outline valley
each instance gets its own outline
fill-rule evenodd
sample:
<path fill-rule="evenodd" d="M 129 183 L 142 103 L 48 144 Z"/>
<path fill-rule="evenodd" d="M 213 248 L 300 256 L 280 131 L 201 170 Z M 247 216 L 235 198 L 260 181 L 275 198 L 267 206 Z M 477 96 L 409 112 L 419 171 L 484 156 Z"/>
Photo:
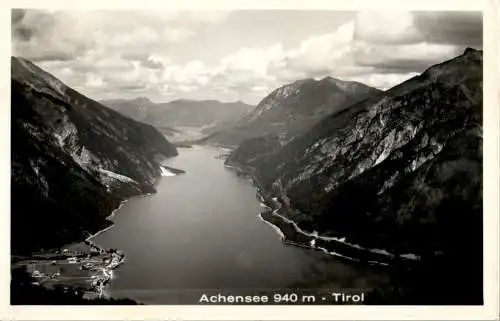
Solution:
<path fill-rule="evenodd" d="M 368 303 L 440 304 L 458 302 L 478 303 L 482 301 L 482 285 L 479 277 L 482 270 L 482 51 L 469 48 L 459 56 L 426 69 L 423 73 L 385 91 L 357 83 L 331 77 L 299 80 L 275 89 L 255 107 L 245 104 L 182 100 L 156 104 L 147 99 L 95 101 L 85 97 L 26 59 L 12 57 L 12 132 L 16 142 L 12 152 L 12 269 L 30 274 L 14 284 L 14 292 L 60 289 L 85 300 L 104 299 L 147 304 L 190 304 L 196 290 L 267 291 L 274 289 L 363 289 Z M 469 296 L 453 296 L 454 283 L 460 272 L 450 268 L 459 264 L 470 271 L 471 277 L 460 284 Z M 434 296 L 420 295 L 432 283 L 436 288 Z M 469 255 L 463 263 L 463 252 Z"/>

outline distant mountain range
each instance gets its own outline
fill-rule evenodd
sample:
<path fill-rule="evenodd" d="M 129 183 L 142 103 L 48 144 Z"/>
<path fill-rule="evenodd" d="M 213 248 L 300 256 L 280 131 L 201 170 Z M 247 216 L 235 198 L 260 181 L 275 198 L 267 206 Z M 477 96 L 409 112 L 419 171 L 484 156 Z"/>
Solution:
<path fill-rule="evenodd" d="M 109 224 L 106 218 L 120 201 L 130 196 L 155 191 L 154 184 L 161 174 L 160 162 L 167 157 L 178 155 L 176 148 L 167 141 L 163 135 L 150 125 L 137 122 L 82 95 L 25 59 L 12 57 L 11 62 L 11 123 L 12 129 L 11 180 L 12 202 L 11 219 L 12 253 L 26 252 L 60 246 L 88 236 Z"/>
<path fill-rule="evenodd" d="M 104 100 L 100 103 L 136 120 L 152 124 L 173 140 L 188 140 L 200 138 L 225 129 L 234 126 L 239 119 L 254 109 L 255 107 L 239 101 L 237 102 L 225 103 L 214 100 L 188 100 L 182 99 L 176 100 L 166 103 L 161 103 L 155 104 L 145 97 L 141 97 L 131 100 L 116 99 L 114 100 Z"/>

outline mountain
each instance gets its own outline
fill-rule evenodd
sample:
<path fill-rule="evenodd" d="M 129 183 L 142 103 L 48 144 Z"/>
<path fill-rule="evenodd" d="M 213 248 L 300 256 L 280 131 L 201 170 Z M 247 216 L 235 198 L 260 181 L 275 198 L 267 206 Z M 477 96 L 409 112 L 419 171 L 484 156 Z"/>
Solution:
<path fill-rule="evenodd" d="M 237 149 L 230 153 L 228 157 L 226 158 L 225 163 L 227 165 L 237 164 L 238 165 L 246 165 L 250 163 L 255 159 L 265 154 L 276 150 L 281 147 L 281 144 L 278 136 L 273 136 L 270 135 L 266 136 L 261 136 L 249 138 L 245 140 L 239 145 Z"/>
<path fill-rule="evenodd" d="M 160 162 L 166 158 L 177 155 L 176 149 L 152 126 L 137 122 L 90 99 L 70 88 L 26 59 L 11 57 L 11 133 L 12 137 L 11 162 L 11 237 L 13 253 L 28 252 L 61 245 L 83 238 L 109 224 L 106 218 L 121 200 L 133 195 L 155 192 L 154 186 L 161 174 Z"/>
<path fill-rule="evenodd" d="M 304 132 L 329 114 L 343 109 L 354 103 L 364 99 L 371 95 L 381 93 L 376 89 L 357 82 L 343 81 L 329 76 L 320 80 L 308 79 L 301 80 L 279 87 L 263 99 L 254 110 L 245 116 L 231 129 L 217 133 L 206 140 L 209 142 L 233 146 L 237 146 L 246 139 L 261 136 L 271 135 L 280 137 L 280 141 L 285 141 Z"/>
<path fill-rule="evenodd" d="M 104 100 L 101 103 L 139 121 L 143 121 L 153 125 L 159 129 L 168 136 L 178 140 L 189 139 L 194 139 L 223 130 L 232 126 L 242 117 L 251 111 L 255 107 L 239 101 L 235 102 L 225 103 L 214 100 L 192 100 L 180 99 L 165 103 L 156 104 L 143 97 L 132 100 Z M 189 135 L 189 131 L 195 131 L 195 136 Z M 184 136 L 178 135 L 184 132 L 187 132 Z"/>
<path fill-rule="evenodd" d="M 283 203 L 281 214 L 295 221 L 301 229 L 321 235 L 343 238 L 343 242 L 379 249 L 395 254 L 409 253 L 425 262 L 441 262 L 412 277 L 414 285 L 420 283 L 421 294 L 420 298 L 459 302 L 472 297 L 474 302 L 481 302 L 482 292 L 482 52 L 469 48 L 460 56 L 429 68 L 420 75 L 346 109 L 331 114 L 311 129 L 282 147 L 254 159 L 243 157 L 245 166 L 251 166 L 263 190 Z M 433 293 L 426 293 L 430 287 Z"/>
<path fill-rule="evenodd" d="M 155 104 L 151 102 L 148 98 L 144 97 L 139 97 L 132 100 L 118 99 L 108 100 L 104 100 L 100 101 L 100 103 L 117 111 L 124 115 L 139 121 L 144 121 L 147 116 L 147 109 Z"/>
<path fill-rule="evenodd" d="M 237 102 L 224 103 L 214 100 L 199 100 L 201 101 L 179 99 L 167 103 L 159 104 L 158 108 L 150 110 L 150 121 L 173 127 L 208 127 L 218 123 L 237 120 L 250 111 L 255 107 L 239 101 Z M 166 115 L 170 117 L 161 120 Z"/>

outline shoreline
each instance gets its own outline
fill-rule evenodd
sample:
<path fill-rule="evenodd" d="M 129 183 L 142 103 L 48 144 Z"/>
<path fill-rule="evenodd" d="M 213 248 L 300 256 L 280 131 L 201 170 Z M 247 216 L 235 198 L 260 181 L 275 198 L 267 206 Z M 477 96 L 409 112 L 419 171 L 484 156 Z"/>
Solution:
<path fill-rule="evenodd" d="M 162 178 L 164 176 L 175 176 L 186 173 L 186 171 L 181 169 L 176 168 L 163 164 L 160 165 L 161 174 Z"/>
<path fill-rule="evenodd" d="M 267 195 L 263 190 L 262 186 L 255 175 L 255 169 L 247 166 L 242 166 L 232 163 L 224 164 L 225 167 L 236 170 L 240 174 L 249 175 L 257 190 L 257 198 L 262 202 L 261 206 L 267 209 L 258 214 L 257 217 L 271 226 L 279 236 L 284 244 L 302 247 L 312 250 L 321 251 L 329 255 L 354 262 L 376 265 L 391 266 L 397 264 L 419 262 L 420 258 L 412 253 L 397 255 L 393 254 L 384 249 L 371 249 L 363 247 L 357 244 L 346 242 L 346 237 L 335 237 L 318 235 L 317 231 L 308 232 L 301 229 L 296 222 L 279 213 L 285 209 L 279 198 L 272 195 Z"/>
<path fill-rule="evenodd" d="M 117 207 L 111 211 L 110 215 L 106 216 L 106 220 L 110 221 L 111 225 L 107 226 L 93 234 L 87 237 L 84 241 L 89 241 L 101 234 L 112 228 L 115 224 L 111 220 L 118 212 L 127 202 L 136 198 L 141 198 L 150 196 L 156 194 L 156 192 L 154 193 L 149 192 L 144 194 L 134 195 L 121 201 Z M 160 169 L 161 173 L 157 180 L 157 184 L 161 179 L 162 177 L 166 177 L 177 176 L 186 173 L 184 170 L 179 169 L 162 164 L 160 164 Z"/>
<path fill-rule="evenodd" d="M 154 193 L 144 193 L 146 194 L 135 195 L 121 201 L 119 205 L 114 209 L 111 212 L 105 219 L 111 223 L 107 226 L 93 234 L 89 235 L 83 242 L 87 242 L 92 240 L 92 239 L 114 227 L 114 222 L 112 221 L 111 220 L 125 204 L 126 203 L 131 200 L 135 198 L 140 198 L 150 196 L 156 194 Z"/>
<path fill-rule="evenodd" d="M 111 223 L 109 226 L 87 237 L 83 242 L 91 242 L 92 239 L 97 236 L 105 232 L 110 229 L 114 226 L 114 223 Z"/>
<path fill-rule="evenodd" d="M 98 245 L 92 241 L 94 238 L 112 228 L 115 224 L 111 220 L 127 202 L 135 198 L 141 198 L 150 196 L 157 193 L 144 193 L 146 194 L 135 195 L 121 201 L 120 203 L 105 219 L 112 223 L 110 225 L 87 237 L 83 242 L 89 246 L 95 248 L 101 253 L 104 253 L 110 250 Z M 124 263 L 126 258 L 124 254 L 119 255 L 119 259 L 118 260 L 114 260 L 118 254 L 115 252 L 111 261 L 106 267 L 102 268 L 102 272 L 105 277 L 104 281 L 98 286 L 99 297 L 103 296 L 107 286 L 112 281 L 113 275 L 113 270 L 114 270 Z M 164 177 L 177 176 L 185 173 L 185 171 L 162 164 L 160 164 L 161 175 L 156 182 L 158 182 Z"/>
<path fill-rule="evenodd" d="M 42 281 L 37 281 L 41 287 L 50 288 L 55 284 L 59 284 L 66 289 L 84 289 L 83 299 L 104 298 L 113 298 L 106 291 L 113 278 L 113 271 L 123 264 L 126 258 L 122 251 L 117 249 L 107 249 L 95 243 L 94 239 L 101 234 L 106 232 L 116 225 L 112 220 L 119 211 L 129 201 L 135 198 L 147 197 L 157 193 L 148 192 L 143 194 L 134 195 L 122 200 L 110 213 L 105 219 L 103 227 L 94 233 L 86 232 L 87 236 L 80 239 L 76 239 L 71 243 L 46 251 L 39 256 L 34 253 L 27 257 L 22 258 L 19 266 L 24 266 L 28 271 L 33 270 L 38 273 L 38 266 L 43 265 L 53 265 L 55 270 L 60 266 L 76 264 L 79 270 L 87 270 L 85 276 L 73 269 L 67 274 L 62 272 L 54 274 L 54 273 L 31 274 L 37 280 L 41 277 L 43 277 Z M 155 180 L 156 184 L 165 176 L 176 176 L 185 172 L 185 171 L 160 164 L 161 175 Z M 76 247 L 80 250 L 67 250 Z M 81 281 L 75 281 L 75 279 L 81 279 Z M 168 171 L 169 175 L 164 174 Z"/>

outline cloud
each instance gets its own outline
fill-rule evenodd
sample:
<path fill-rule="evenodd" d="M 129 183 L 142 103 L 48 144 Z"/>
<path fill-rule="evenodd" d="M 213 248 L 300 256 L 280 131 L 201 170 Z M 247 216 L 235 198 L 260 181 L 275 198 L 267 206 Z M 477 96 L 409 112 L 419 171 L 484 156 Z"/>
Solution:
<path fill-rule="evenodd" d="M 26 11 L 22 9 L 14 9 L 13 11 L 12 9 L 11 19 L 11 23 L 13 27 L 12 30 L 12 37 L 15 38 L 21 39 L 23 41 L 27 41 L 33 36 L 34 30 L 28 28 L 22 24 L 22 21 L 26 13 Z"/>
<path fill-rule="evenodd" d="M 195 28 L 202 28 L 207 24 L 214 24 L 219 23 L 230 13 L 221 11 L 212 11 L 202 12 L 163 11 L 159 12 L 143 11 L 136 12 L 130 11 L 60 11 L 50 12 L 42 10 L 18 10 L 12 10 L 12 35 L 14 52 L 27 58 L 40 61 L 57 59 L 58 56 L 78 58 L 94 51 L 100 52 L 103 56 L 112 52 L 121 52 L 127 54 L 145 55 L 163 51 L 168 44 L 176 44 L 186 40 L 195 34 Z M 51 53 L 46 57 L 38 51 Z"/>
<path fill-rule="evenodd" d="M 443 44 L 432 44 L 424 42 L 414 44 L 392 45 L 372 45 L 364 43 L 357 45 L 353 51 L 353 56 L 357 65 L 374 67 L 381 70 L 386 70 L 389 72 L 401 72 L 422 71 L 437 62 L 443 61 L 459 54 L 464 49 L 458 46 Z"/>
<path fill-rule="evenodd" d="M 342 25 L 332 33 L 318 35 L 314 35 L 303 41 L 297 49 L 290 50 L 286 54 L 286 63 L 281 67 L 294 70 L 307 74 L 322 74 L 334 70 L 349 59 L 350 44 L 352 43 L 354 30 L 354 22 L 349 22 Z"/>
<path fill-rule="evenodd" d="M 381 12 L 366 11 L 358 13 L 355 20 L 356 26 L 355 35 L 355 39 L 373 44 L 391 44 L 395 45 L 404 44 L 411 44 L 424 42 L 432 44 L 467 45 L 482 47 L 482 13 L 478 11 L 421 11 L 407 12 L 395 11 Z"/>
<path fill-rule="evenodd" d="M 473 11 L 467 12 L 458 12 L 450 11 L 448 12 L 418 12 L 414 13 L 414 23 L 416 28 L 425 39 L 430 42 L 465 46 L 464 45 L 482 48 L 482 44 L 483 36 L 482 31 L 483 25 L 482 12 L 477 12 Z"/>
<path fill-rule="evenodd" d="M 255 103 L 277 87 L 300 79 L 330 76 L 362 82 L 384 90 L 416 75 L 432 65 L 460 54 L 467 46 L 482 47 L 482 15 L 477 12 L 384 12 L 362 11 L 327 28 L 323 24 L 316 33 L 312 28 L 300 39 L 293 37 L 286 39 L 287 31 L 269 22 L 281 21 L 291 14 L 278 11 L 265 13 L 265 26 L 250 22 L 259 20 L 259 11 L 239 12 L 238 19 L 245 22 L 240 25 L 229 12 L 211 10 L 205 11 L 113 11 L 70 11 L 12 10 L 12 53 L 31 59 L 69 85 L 96 99 L 122 97 L 148 96 L 154 100 L 177 98 L 239 100 Z M 244 43 L 247 36 L 253 39 L 255 45 L 241 45 L 235 49 L 232 43 Z M 228 33 L 228 25 L 235 29 L 234 33 Z M 261 45 L 254 39 L 264 37 Z M 331 15 L 339 20 L 340 14 Z M 223 41 L 216 37 L 224 34 Z M 300 12 L 296 12 L 294 17 L 300 17 Z M 225 44 L 232 51 L 225 51 Z"/>
<path fill-rule="evenodd" d="M 164 68 L 164 66 L 160 61 L 156 61 L 149 58 L 147 60 L 143 60 L 141 61 L 141 65 L 146 68 L 153 69 L 159 69 L 159 70 Z"/>
<path fill-rule="evenodd" d="M 92 73 L 88 73 L 87 75 L 86 73 L 86 79 L 85 86 L 87 86 L 93 88 L 101 88 L 106 86 L 106 83 L 103 78 L 99 76 Z"/>
<path fill-rule="evenodd" d="M 413 16 L 412 12 L 389 11 L 387 12 L 363 11 L 357 14 L 355 21 L 355 32 L 354 36 L 355 40 L 374 44 L 408 44 L 417 42 L 422 40 L 421 34 L 416 28 L 413 22 Z"/>
<path fill-rule="evenodd" d="M 174 43 L 176 42 L 180 42 L 187 39 L 195 33 L 194 31 L 186 29 L 178 29 L 168 28 L 163 31 L 163 37 L 166 41 Z"/>
<path fill-rule="evenodd" d="M 350 77 L 350 80 L 360 82 L 365 84 L 369 84 L 374 87 L 378 88 L 382 90 L 386 90 L 411 78 L 420 74 L 416 72 L 402 73 L 386 73 L 388 72 L 381 73 L 377 73 L 375 70 L 374 72 L 365 74 L 358 76 L 354 76 Z"/>

